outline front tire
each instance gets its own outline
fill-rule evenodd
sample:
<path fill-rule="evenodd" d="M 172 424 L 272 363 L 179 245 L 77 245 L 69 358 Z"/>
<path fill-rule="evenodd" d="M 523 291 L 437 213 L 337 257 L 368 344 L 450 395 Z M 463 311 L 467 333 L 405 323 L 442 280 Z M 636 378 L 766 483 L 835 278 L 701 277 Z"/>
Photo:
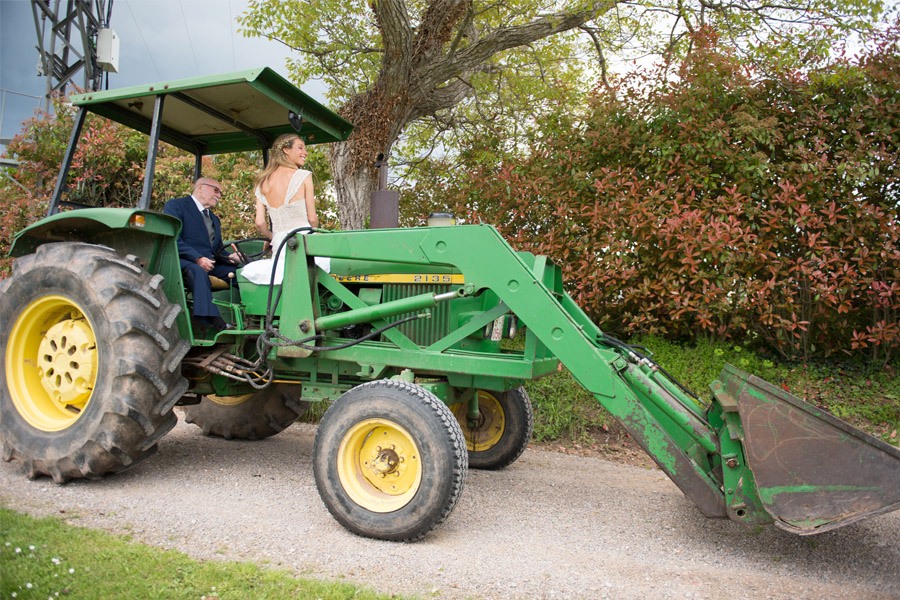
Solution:
<path fill-rule="evenodd" d="M 35 253 L 16 260 L 11 277 L 0 283 L 0 354 L 5 362 L 0 372 L 0 428 L 3 460 L 22 462 L 30 479 L 46 474 L 59 484 L 75 478 L 95 478 L 123 470 L 155 452 L 158 440 L 178 422 L 172 409 L 189 386 L 180 373 L 180 363 L 190 346 L 179 337 L 175 320 L 181 309 L 167 300 L 161 287 L 163 277 L 144 272 L 135 256 L 121 257 L 109 248 L 80 243 L 57 243 L 40 246 Z"/>
<path fill-rule="evenodd" d="M 361 385 L 345 393 L 328 410 L 320 422 L 314 445 L 313 466 L 318 491 L 328 510 L 348 530 L 362 536 L 391 541 L 414 541 L 423 537 L 447 519 L 461 495 L 467 472 L 467 457 L 463 437 L 455 418 L 441 401 L 423 388 L 403 381 L 381 380 Z"/>
<path fill-rule="evenodd" d="M 502 469 L 516 461 L 522 454 L 530 441 L 533 430 L 533 410 L 529 396 L 522 386 L 502 393 L 481 390 L 477 390 L 478 398 L 479 414 L 477 419 L 470 421 L 468 417 L 468 402 L 463 402 L 451 405 L 451 409 L 459 423 L 466 440 L 470 468 L 493 470 Z"/>
<path fill-rule="evenodd" d="M 198 404 L 183 406 L 186 423 L 194 423 L 203 430 L 204 435 L 222 437 L 226 439 L 259 440 L 267 438 L 282 432 L 306 412 L 310 403 L 299 400 L 300 385 L 276 384 L 250 394 L 238 396 L 204 396 Z"/>

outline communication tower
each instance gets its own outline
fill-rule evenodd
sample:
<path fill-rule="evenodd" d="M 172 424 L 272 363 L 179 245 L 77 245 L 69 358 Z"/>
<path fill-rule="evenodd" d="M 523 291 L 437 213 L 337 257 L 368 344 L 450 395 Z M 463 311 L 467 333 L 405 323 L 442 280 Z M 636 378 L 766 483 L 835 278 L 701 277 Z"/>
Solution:
<path fill-rule="evenodd" d="M 32 0 L 32 8 L 40 53 L 39 74 L 47 78 L 46 93 L 44 100 L 44 109 L 48 108 L 50 98 L 56 93 L 65 94 L 67 85 L 74 82 L 79 71 L 83 72 L 82 87 L 86 90 L 95 91 L 101 89 L 103 72 L 118 72 L 119 39 L 109 27 L 113 0 Z"/>

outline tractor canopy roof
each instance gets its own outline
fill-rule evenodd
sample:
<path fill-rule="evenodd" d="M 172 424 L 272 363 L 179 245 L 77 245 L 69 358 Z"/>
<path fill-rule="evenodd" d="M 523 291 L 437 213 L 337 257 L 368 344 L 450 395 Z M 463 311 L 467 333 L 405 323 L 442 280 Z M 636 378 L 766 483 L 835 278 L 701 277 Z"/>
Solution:
<path fill-rule="evenodd" d="M 93 92 L 73 96 L 70 100 L 73 105 L 150 135 L 157 98 L 163 98 L 159 133 L 161 140 L 197 155 L 205 155 L 267 149 L 280 134 L 296 132 L 289 120 L 290 111 L 303 118 L 300 134 L 309 145 L 347 140 L 352 130 L 352 125 L 302 91 L 271 69 L 266 67 L 257 69 Z"/>

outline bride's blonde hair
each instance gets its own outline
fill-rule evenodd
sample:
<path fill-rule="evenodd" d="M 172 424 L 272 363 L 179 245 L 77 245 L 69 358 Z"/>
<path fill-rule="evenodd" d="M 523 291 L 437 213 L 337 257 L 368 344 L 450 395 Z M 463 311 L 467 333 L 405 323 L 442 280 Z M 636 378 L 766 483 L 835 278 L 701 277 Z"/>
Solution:
<path fill-rule="evenodd" d="M 295 164 L 288 159 L 285 150 L 293 145 L 295 139 L 302 139 L 295 133 L 289 133 L 280 135 L 274 142 L 270 150 L 268 163 L 260 172 L 257 176 L 256 180 L 255 187 L 260 187 L 275 170 L 280 167 L 285 167 L 293 169 L 297 168 Z"/>

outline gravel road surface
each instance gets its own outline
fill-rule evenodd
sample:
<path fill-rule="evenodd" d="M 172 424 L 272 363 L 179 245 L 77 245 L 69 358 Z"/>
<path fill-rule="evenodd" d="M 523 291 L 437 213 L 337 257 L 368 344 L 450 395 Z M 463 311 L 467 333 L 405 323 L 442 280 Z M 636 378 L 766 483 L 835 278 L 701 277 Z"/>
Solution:
<path fill-rule="evenodd" d="M 159 453 L 126 472 L 100 481 L 55 485 L 48 478 L 28 482 L 15 463 L 0 463 L 0 502 L 10 508 L 36 515 L 63 515 L 70 523 L 133 535 L 134 539 L 156 546 L 181 550 L 198 559 L 250 560 L 293 570 L 299 575 L 344 580 L 385 592 L 444 599 L 747 598 L 900 598 L 900 511 L 814 537 L 797 537 L 771 527 L 755 529 L 722 520 L 707 520 L 660 471 L 531 448 L 512 466 L 500 472 L 470 471 L 462 499 L 444 525 L 417 544 L 401 544 L 362 539 L 347 532 L 328 514 L 315 489 L 311 465 L 315 426 L 296 424 L 280 435 L 257 443 L 204 437 L 197 427 L 181 423 L 161 441 Z"/>

